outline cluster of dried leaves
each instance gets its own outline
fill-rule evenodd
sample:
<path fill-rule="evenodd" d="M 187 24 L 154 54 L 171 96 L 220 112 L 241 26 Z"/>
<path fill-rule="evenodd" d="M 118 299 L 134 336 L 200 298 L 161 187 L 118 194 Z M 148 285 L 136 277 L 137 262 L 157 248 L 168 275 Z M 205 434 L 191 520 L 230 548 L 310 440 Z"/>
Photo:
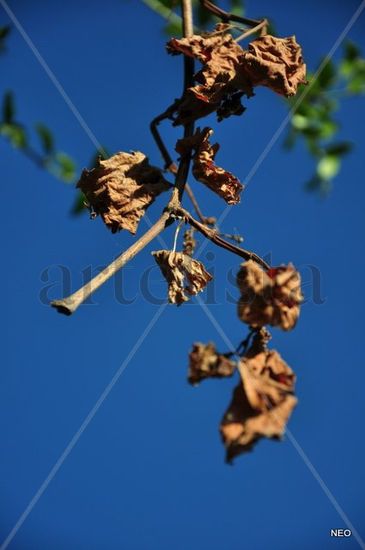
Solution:
<path fill-rule="evenodd" d="M 240 115 L 245 111 L 241 103 L 242 96 L 252 97 L 256 86 L 265 86 L 282 95 L 287 97 L 296 93 L 298 85 L 305 82 L 306 67 L 303 62 L 301 50 L 294 37 L 279 38 L 269 35 L 265 35 L 252 41 L 246 50 L 237 43 L 229 32 L 230 26 L 225 24 L 218 24 L 214 32 L 180 39 L 171 39 L 166 47 L 170 54 L 184 54 L 202 62 L 202 69 L 194 76 L 197 84 L 186 91 L 174 114 L 174 124 L 178 125 L 201 118 L 215 111 L 219 121 L 231 115 Z"/>
<path fill-rule="evenodd" d="M 278 352 L 267 348 L 269 337 L 265 324 L 290 331 L 296 324 L 302 300 L 299 275 L 292 265 L 282 266 L 266 270 L 252 260 L 242 264 L 237 277 L 237 284 L 241 294 L 238 304 L 238 318 L 249 325 L 249 337 L 234 353 L 219 354 L 213 344 L 195 343 L 190 354 L 188 381 L 196 385 L 204 379 L 228 377 L 238 371 L 240 379 L 220 427 L 229 462 L 237 455 L 250 449 L 261 437 L 280 438 L 284 433 L 286 423 L 296 403 L 293 393 L 295 376 Z M 195 85 L 185 90 L 181 99 L 175 102 L 171 117 L 175 125 L 187 124 L 216 111 L 218 120 L 243 113 L 242 96 L 253 97 L 256 86 L 265 86 L 286 97 L 295 94 L 299 84 L 305 83 L 305 67 L 300 48 L 294 37 L 278 38 L 267 34 L 252 41 L 246 49 L 242 48 L 229 32 L 230 25 L 219 24 L 214 32 L 169 41 L 167 47 L 168 53 L 189 56 L 201 62 L 202 68 L 195 76 Z M 99 160 L 97 167 L 92 170 L 84 170 L 78 184 L 94 213 L 100 215 L 107 227 L 114 233 L 124 228 L 135 235 L 140 220 L 157 196 L 171 187 L 160 169 L 150 165 L 146 156 L 140 152 L 120 152 L 106 160 Z M 182 251 L 160 250 L 152 253 L 168 286 L 168 301 L 179 306 L 204 289 L 212 278 L 201 262 L 193 258 L 196 243 L 192 227 L 185 232 Z M 207 127 L 202 130 L 198 128 L 193 135 L 179 140 L 175 150 L 183 157 L 192 157 L 194 177 L 232 206 L 239 203 L 243 185 L 236 176 L 215 164 L 215 158 L 220 146 L 209 142 L 213 130 Z"/>
<path fill-rule="evenodd" d="M 206 378 L 231 376 L 236 369 L 240 376 L 240 381 L 233 393 L 232 400 L 222 420 L 220 429 L 222 438 L 226 448 L 226 456 L 229 463 L 236 455 L 249 451 L 260 438 L 265 437 L 277 439 L 282 437 L 289 417 L 297 402 L 294 393 L 295 375 L 276 350 L 268 350 L 267 344 L 271 337 L 264 325 L 269 324 L 289 331 L 294 327 L 299 315 L 302 298 L 299 274 L 292 265 L 273 268 L 265 271 L 251 260 L 242 264 L 237 277 L 238 286 L 242 294 L 238 303 L 238 317 L 250 325 L 249 339 L 243 343 L 243 353 L 237 349 L 235 353 L 219 354 L 212 343 L 207 344 L 195 343 L 190 354 L 188 381 L 195 384 Z M 248 342 L 252 334 L 252 344 L 248 348 Z"/>

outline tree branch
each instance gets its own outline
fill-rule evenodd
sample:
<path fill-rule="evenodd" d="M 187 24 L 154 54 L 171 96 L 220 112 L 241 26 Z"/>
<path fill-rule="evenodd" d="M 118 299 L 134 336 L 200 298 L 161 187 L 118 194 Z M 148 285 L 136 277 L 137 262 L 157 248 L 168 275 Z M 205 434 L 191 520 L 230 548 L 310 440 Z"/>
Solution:
<path fill-rule="evenodd" d="M 210 228 L 204 224 L 193 218 L 193 216 L 186 210 L 181 207 L 173 209 L 173 213 L 177 216 L 181 216 L 193 227 L 218 246 L 223 248 L 247 260 L 253 260 L 263 267 L 266 270 L 270 269 L 270 265 L 265 262 L 262 258 L 253 252 L 247 250 L 237 246 L 223 239 L 216 229 Z"/>
<path fill-rule="evenodd" d="M 183 194 L 189 170 L 191 157 L 190 153 L 181 157 L 175 180 L 175 185 L 168 205 L 164 212 L 157 222 L 137 241 L 101 272 L 85 285 L 69 297 L 51 302 L 51 306 L 55 307 L 59 312 L 70 316 L 81 304 L 88 297 L 145 247 L 151 241 L 164 230 L 170 219 L 173 208 L 180 207 Z M 181 0 L 182 15 L 183 21 L 183 33 L 185 37 L 193 35 L 193 23 L 192 0 Z M 193 85 L 194 73 L 194 60 L 184 55 L 184 90 Z M 194 131 L 194 123 L 189 123 L 184 126 L 184 137 L 190 137 Z"/>

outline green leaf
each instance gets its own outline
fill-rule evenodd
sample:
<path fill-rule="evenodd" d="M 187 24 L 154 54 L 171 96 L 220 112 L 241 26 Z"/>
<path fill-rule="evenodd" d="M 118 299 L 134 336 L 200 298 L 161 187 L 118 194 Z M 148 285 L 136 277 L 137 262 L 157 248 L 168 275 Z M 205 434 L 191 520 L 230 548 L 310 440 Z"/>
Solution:
<path fill-rule="evenodd" d="M 326 147 L 326 154 L 328 155 L 341 156 L 348 154 L 353 148 L 353 144 L 350 142 L 340 142 L 333 144 Z"/>
<path fill-rule="evenodd" d="M 87 211 L 86 207 L 85 206 L 86 199 L 85 195 L 81 192 L 79 192 L 77 196 L 71 209 L 71 214 L 74 215 L 78 215 L 82 213 Z"/>
<path fill-rule="evenodd" d="M 9 33 L 11 29 L 11 27 L 9 26 L 1 26 L 0 29 L 0 53 L 2 53 L 5 49 L 5 40 Z"/>
<path fill-rule="evenodd" d="M 243 16 L 245 12 L 245 9 L 243 0 L 231 0 L 230 5 L 230 12 L 236 15 Z"/>
<path fill-rule="evenodd" d="M 9 91 L 7 91 L 4 95 L 3 99 L 2 110 L 2 114 L 3 122 L 6 124 L 12 124 L 14 119 L 15 113 L 15 105 L 13 92 Z"/>
<path fill-rule="evenodd" d="M 40 123 L 36 125 L 36 131 L 40 140 L 43 151 L 46 155 L 51 155 L 54 151 L 54 141 L 53 136 L 50 130 L 44 125 Z"/>
<path fill-rule="evenodd" d="M 40 140 L 44 153 L 48 155 L 52 154 L 54 151 L 54 141 L 53 136 L 50 130 L 44 125 L 40 123 L 36 125 L 36 131 Z"/>
<path fill-rule="evenodd" d="M 334 64 L 330 59 L 324 66 L 317 78 L 317 82 L 321 88 L 325 90 L 329 88 L 333 83 L 336 78 L 336 69 Z"/>
<path fill-rule="evenodd" d="M 341 163 L 340 157 L 335 155 L 326 155 L 317 163 L 317 174 L 320 179 L 324 181 L 328 181 L 334 178 L 338 173 L 340 169 Z"/>
<path fill-rule="evenodd" d="M 332 120 L 328 119 L 323 121 L 320 126 L 320 130 L 319 135 L 321 139 L 328 139 L 334 135 L 337 132 L 338 128 L 338 124 Z"/>
<path fill-rule="evenodd" d="M 76 172 L 76 168 L 73 159 L 64 153 L 57 153 L 56 157 L 56 161 L 58 164 L 58 174 L 61 179 L 67 182 L 72 182 L 75 178 Z"/>
<path fill-rule="evenodd" d="M 0 134 L 7 138 L 15 148 L 23 149 L 27 147 L 27 136 L 25 130 L 21 125 L 15 124 L 0 124 Z"/>
<path fill-rule="evenodd" d="M 361 52 L 357 45 L 356 46 L 354 42 L 347 40 L 344 44 L 344 59 L 347 61 L 352 61 L 356 59 L 357 58 L 361 57 Z"/>
<path fill-rule="evenodd" d="M 310 125 L 310 119 L 303 115 L 296 113 L 298 114 L 294 114 L 291 120 L 292 125 L 295 129 L 300 130 L 307 129 Z"/>
<path fill-rule="evenodd" d="M 182 36 L 182 21 L 176 20 L 166 24 L 164 31 L 168 36 L 178 37 Z"/>

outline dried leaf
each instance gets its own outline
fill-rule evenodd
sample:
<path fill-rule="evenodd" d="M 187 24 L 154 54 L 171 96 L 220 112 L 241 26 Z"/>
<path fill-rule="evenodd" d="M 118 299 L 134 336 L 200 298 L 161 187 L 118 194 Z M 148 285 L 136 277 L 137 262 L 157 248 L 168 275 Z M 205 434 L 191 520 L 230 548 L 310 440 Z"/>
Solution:
<path fill-rule="evenodd" d="M 295 37 L 283 38 L 277 38 L 270 35 L 266 35 L 251 42 L 248 47 L 248 51 L 241 48 L 228 31 L 229 26 L 220 23 L 213 33 L 207 33 L 201 36 L 197 35 L 187 38 L 169 40 L 167 47 L 168 52 L 172 54 L 184 54 L 200 61 L 204 67 L 195 75 L 197 84 L 187 90 L 178 106 L 174 120 L 175 125 L 182 124 L 198 119 L 216 111 L 219 121 L 231 115 L 240 115 L 245 110 L 240 101 L 243 95 L 252 96 L 254 87 L 260 85 L 269 87 L 279 94 L 290 96 L 296 93 L 298 85 L 305 82 L 306 67 L 303 61 L 300 46 L 295 42 Z"/>
<path fill-rule="evenodd" d="M 250 98 L 253 94 L 252 87 L 244 72 L 239 70 L 244 57 L 244 51 L 228 32 L 229 25 L 218 24 L 214 33 L 207 33 L 201 36 L 197 35 L 187 38 L 170 40 L 167 46 L 168 52 L 174 54 L 182 53 L 199 60 L 203 65 L 202 69 L 195 75 L 197 85 L 188 89 L 181 100 L 175 120 L 175 124 L 185 124 L 190 121 L 195 120 L 218 110 L 220 119 L 233 114 L 240 114 L 244 111 L 239 99 L 244 93 Z M 228 108 L 231 101 L 232 109 Z"/>
<path fill-rule="evenodd" d="M 241 360 L 238 367 L 249 403 L 255 409 L 262 411 L 269 410 L 274 406 L 280 403 L 288 392 L 294 392 L 295 377 L 294 373 L 284 361 L 276 350 L 265 350 L 253 355 L 249 353 Z"/>
<path fill-rule="evenodd" d="M 260 438 L 265 437 L 277 439 L 283 436 L 286 424 L 292 411 L 297 403 L 297 399 L 291 394 L 287 394 L 279 404 L 268 411 L 261 412 L 252 408 L 242 385 L 243 384 L 239 384 L 234 391 L 231 403 L 222 420 L 220 429 L 223 441 L 226 448 L 226 457 L 228 462 L 232 461 L 234 457 L 245 452 L 252 450 L 253 446 Z"/>
<path fill-rule="evenodd" d="M 77 185 L 82 191 L 95 212 L 101 216 L 104 222 L 113 233 L 125 229 L 135 234 L 139 222 L 146 210 L 160 193 L 166 190 L 171 186 L 163 177 L 159 169 L 150 165 L 146 156 L 140 152 L 125 153 L 121 152 L 105 160 L 99 159 L 96 167 L 91 170 L 84 169 Z"/>
<path fill-rule="evenodd" d="M 201 130 L 198 128 L 192 137 L 180 139 L 177 143 L 176 148 L 177 152 L 184 155 L 188 151 L 195 151 L 193 158 L 193 166 L 192 171 L 195 178 L 221 197 L 229 204 L 236 204 L 240 202 L 240 194 L 244 187 L 242 183 L 231 173 L 215 165 L 214 160 L 219 148 L 218 144 L 211 145 L 209 139 L 213 132 L 212 128 L 205 128 Z"/>
<path fill-rule="evenodd" d="M 164 276 L 168 283 L 168 292 L 169 302 L 180 305 L 189 299 L 186 294 L 195 295 L 202 291 L 208 283 L 213 278 L 205 269 L 202 263 L 181 252 L 175 252 L 167 250 L 160 250 L 152 253 Z M 184 287 L 185 279 L 187 284 Z"/>
<path fill-rule="evenodd" d="M 243 68 L 254 87 L 259 85 L 268 87 L 278 93 L 287 97 L 294 95 L 299 84 L 306 84 L 306 66 L 303 61 L 301 48 L 297 42 L 294 36 L 286 38 L 279 38 L 269 35 L 265 35 L 251 42 L 246 53 Z"/>
<path fill-rule="evenodd" d="M 300 305 L 303 300 L 300 275 L 291 264 L 264 271 L 256 262 L 250 260 L 242 265 L 237 277 L 237 282 L 241 295 L 238 305 L 238 316 L 244 322 L 255 328 L 268 324 L 280 327 L 284 330 L 291 330 L 295 325 L 300 312 Z"/>
<path fill-rule="evenodd" d="M 227 356 L 218 353 L 213 343 L 203 344 L 199 343 L 195 343 L 189 357 L 189 363 L 188 382 L 195 385 L 205 378 L 218 378 L 231 376 L 236 368 L 236 363 L 228 358 Z"/>

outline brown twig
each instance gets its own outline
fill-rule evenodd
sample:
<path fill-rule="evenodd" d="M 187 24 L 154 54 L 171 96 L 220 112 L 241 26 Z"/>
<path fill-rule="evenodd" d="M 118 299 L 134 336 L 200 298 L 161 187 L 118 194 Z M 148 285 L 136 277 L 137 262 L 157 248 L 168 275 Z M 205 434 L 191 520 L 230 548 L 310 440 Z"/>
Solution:
<path fill-rule="evenodd" d="M 157 222 L 139 239 L 136 242 L 113 261 L 102 271 L 91 280 L 73 294 L 65 298 L 51 302 L 51 306 L 56 308 L 59 312 L 67 315 L 71 315 L 88 297 L 100 287 L 120 269 L 146 246 L 150 242 L 164 230 L 168 223 L 171 214 L 168 212 L 164 212 Z"/>
<path fill-rule="evenodd" d="M 200 221 L 204 224 L 214 226 L 216 222 L 217 221 L 215 217 L 209 217 L 205 216 L 202 212 L 195 196 L 192 189 L 188 183 L 186 183 L 185 190 L 186 188 L 186 192 L 190 199 L 198 217 Z"/>
<path fill-rule="evenodd" d="M 182 155 L 176 175 L 175 185 L 168 206 L 159 219 L 145 234 L 128 249 L 112 262 L 101 272 L 85 285 L 73 294 L 63 299 L 51 302 L 51 305 L 57 309 L 60 313 L 70 315 L 96 290 L 138 253 L 150 242 L 165 229 L 170 220 L 173 208 L 179 207 L 184 190 L 190 165 L 190 155 Z M 193 33 L 192 4 L 191 0 L 181 0 L 184 36 L 189 36 Z M 191 86 L 193 82 L 194 70 L 194 61 L 184 55 L 184 89 Z M 184 137 L 190 137 L 194 131 L 194 123 L 190 123 L 184 126 Z"/>
<path fill-rule="evenodd" d="M 209 0 L 200 0 L 201 5 L 211 13 L 216 16 L 220 18 L 224 22 L 228 22 L 232 21 L 240 23 L 249 26 L 254 27 L 261 23 L 259 21 L 248 18 L 227 12 L 217 6 Z"/>
<path fill-rule="evenodd" d="M 193 218 L 193 216 L 186 210 L 181 207 L 173 209 L 173 213 L 177 216 L 183 217 L 189 224 L 218 246 L 223 248 L 247 260 L 253 260 L 263 267 L 265 270 L 270 269 L 270 265 L 255 253 L 237 246 L 223 239 L 216 229 L 207 227 L 206 225 Z"/>
<path fill-rule="evenodd" d="M 267 29 L 268 21 L 264 18 L 259 24 L 252 28 L 246 31 L 236 38 L 235 40 L 237 43 L 245 39 L 261 30 L 263 32 L 260 34 L 265 34 L 267 33 Z"/>

